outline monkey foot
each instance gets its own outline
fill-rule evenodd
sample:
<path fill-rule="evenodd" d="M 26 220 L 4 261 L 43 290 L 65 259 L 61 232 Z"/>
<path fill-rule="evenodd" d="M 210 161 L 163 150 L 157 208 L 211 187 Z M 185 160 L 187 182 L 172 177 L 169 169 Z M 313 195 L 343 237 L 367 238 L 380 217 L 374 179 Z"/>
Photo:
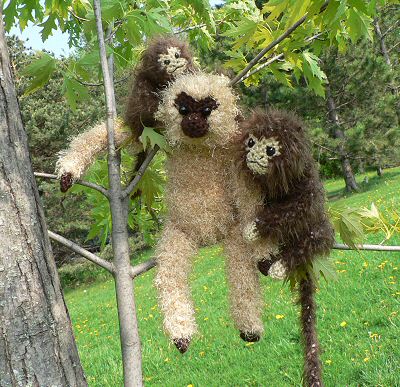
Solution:
<path fill-rule="evenodd" d="M 73 185 L 73 179 L 71 173 L 66 173 L 61 176 L 60 185 L 60 189 L 63 193 L 67 192 L 69 188 Z"/>
<path fill-rule="evenodd" d="M 268 276 L 269 274 L 268 275 L 269 270 L 274 262 L 273 260 L 262 260 L 264 261 L 259 261 L 257 264 L 259 270 L 263 275 Z"/>
<path fill-rule="evenodd" d="M 240 331 L 240 335 L 241 339 L 247 342 L 258 342 L 260 339 L 260 335 L 256 333 L 246 332 Z"/>
<path fill-rule="evenodd" d="M 179 352 L 183 354 L 187 351 L 190 344 L 190 339 L 186 338 L 182 338 L 180 339 L 174 339 L 173 341 Z"/>

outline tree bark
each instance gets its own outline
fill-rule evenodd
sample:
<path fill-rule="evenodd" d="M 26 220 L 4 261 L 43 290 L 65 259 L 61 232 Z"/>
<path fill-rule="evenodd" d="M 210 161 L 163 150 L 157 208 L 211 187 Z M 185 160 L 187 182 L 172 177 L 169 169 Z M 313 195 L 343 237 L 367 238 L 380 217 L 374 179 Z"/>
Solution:
<path fill-rule="evenodd" d="M 349 158 L 348 158 L 344 143 L 345 139 L 345 134 L 341 127 L 337 111 L 335 102 L 332 95 L 329 85 L 326 87 L 327 97 L 326 101 L 328 112 L 328 117 L 330 122 L 333 126 L 332 135 L 335 139 L 339 139 L 340 141 L 338 148 L 338 151 L 341 163 L 342 170 L 343 176 L 346 186 L 346 191 L 350 192 L 359 190 L 352 170 Z"/>
<path fill-rule="evenodd" d="M 377 36 L 379 42 L 381 55 L 382 55 L 385 61 L 391 72 L 393 72 L 393 68 L 390 57 L 389 52 L 387 48 L 384 35 L 383 35 L 377 18 L 375 18 L 373 22 L 376 36 Z M 393 82 L 393 78 L 389 84 L 389 87 L 392 94 L 397 98 L 398 94 L 396 86 Z M 398 122 L 400 122 L 400 104 L 398 101 L 396 104 L 396 113 Z"/>
<path fill-rule="evenodd" d="M 3 25 L 2 1 L 0 3 L 0 241 L 0 386 L 87 386 L 76 347 L 70 321 L 63 297 L 53 257 L 38 193 L 31 166 L 26 139 L 12 78 Z"/>

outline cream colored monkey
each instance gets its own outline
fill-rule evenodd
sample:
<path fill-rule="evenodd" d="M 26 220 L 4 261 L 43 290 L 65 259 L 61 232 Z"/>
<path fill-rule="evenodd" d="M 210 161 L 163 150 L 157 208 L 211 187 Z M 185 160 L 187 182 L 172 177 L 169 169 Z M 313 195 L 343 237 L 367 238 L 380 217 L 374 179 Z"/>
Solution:
<path fill-rule="evenodd" d="M 168 212 L 163 234 L 156 248 L 157 272 L 155 281 L 159 294 L 160 306 L 164 314 L 164 327 L 182 353 L 186 351 L 196 330 L 193 304 L 191 300 L 188 279 L 191 268 L 191 259 L 199 247 L 223 241 L 227 255 L 227 269 L 232 315 L 243 340 L 257 341 L 263 330 L 261 318 L 262 297 L 260 288 L 256 257 L 259 253 L 266 256 L 273 246 L 266 240 L 250 244 L 245 241 L 242 230 L 245 224 L 254 219 L 258 205 L 262 205 L 262 196 L 256 187 L 245 186 L 250 183 L 234 172 L 239 170 L 234 164 L 233 143 L 240 133 L 235 119 L 239 112 L 236 103 L 237 99 L 229 85 L 226 76 L 198 73 L 179 76 L 162 94 L 162 100 L 154 117 L 164 124 L 166 138 L 172 150 L 167 159 L 167 184 L 165 195 Z M 238 213 L 242 218 L 240 223 L 236 217 Z"/>

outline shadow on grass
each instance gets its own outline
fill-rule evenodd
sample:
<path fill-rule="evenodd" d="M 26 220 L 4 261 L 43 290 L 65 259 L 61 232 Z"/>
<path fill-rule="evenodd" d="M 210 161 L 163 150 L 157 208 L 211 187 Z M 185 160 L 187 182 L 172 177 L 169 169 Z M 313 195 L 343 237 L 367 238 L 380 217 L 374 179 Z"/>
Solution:
<path fill-rule="evenodd" d="M 371 176 L 370 174 L 356 176 L 356 180 L 364 179 L 363 180 L 357 182 L 360 191 L 350 193 L 345 190 L 344 183 L 342 187 L 333 190 L 327 191 L 327 197 L 329 201 L 334 201 L 338 199 L 344 198 L 360 193 L 371 191 L 375 189 L 380 186 L 387 181 L 399 176 L 400 176 L 400 171 L 400 168 L 390 169 L 384 170 L 382 176 L 375 175 Z M 365 178 L 369 179 L 367 180 Z"/>

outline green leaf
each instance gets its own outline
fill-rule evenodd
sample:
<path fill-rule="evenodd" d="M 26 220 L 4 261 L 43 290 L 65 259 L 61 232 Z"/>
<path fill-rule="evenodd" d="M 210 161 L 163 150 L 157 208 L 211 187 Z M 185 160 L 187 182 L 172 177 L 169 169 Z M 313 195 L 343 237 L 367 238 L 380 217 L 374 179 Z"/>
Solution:
<path fill-rule="evenodd" d="M 18 17 L 17 8 L 18 1 L 16 0 L 11 0 L 8 5 L 3 11 L 4 15 L 4 19 L 5 27 L 6 31 L 9 32 L 14 24 L 14 20 Z"/>
<path fill-rule="evenodd" d="M 351 41 L 355 43 L 362 37 L 366 37 L 372 40 L 372 35 L 370 30 L 371 28 L 371 19 L 366 15 L 362 13 L 357 12 L 356 10 L 352 8 L 348 10 L 348 30 Z"/>
<path fill-rule="evenodd" d="M 55 21 L 56 19 L 56 14 L 51 14 L 47 19 L 46 21 L 38 25 L 42 27 L 43 27 L 40 33 L 41 33 L 42 40 L 43 42 L 48 39 L 48 37 L 52 35 L 52 31 L 55 30 L 57 30 L 57 25 Z"/>
<path fill-rule="evenodd" d="M 314 275 L 318 278 L 319 274 L 320 275 L 327 281 L 331 279 L 332 280 L 337 280 L 338 276 L 335 267 L 330 259 L 326 257 L 317 257 L 312 263 L 312 268 L 314 272 Z"/>
<path fill-rule="evenodd" d="M 64 75 L 63 92 L 71 108 L 75 111 L 78 103 L 83 101 L 89 99 L 89 96 L 87 88 L 76 80 L 68 77 L 67 75 Z"/>
<path fill-rule="evenodd" d="M 22 70 L 22 75 L 27 76 L 32 78 L 29 85 L 25 91 L 24 95 L 30 94 L 37 90 L 46 84 L 55 70 L 56 66 L 55 59 L 46 53 L 42 53 L 39 59 L 36 60 Z"/>
<path fill-rule="evenodd" d="M 152 149 L 155 145 L 159 145 L 160 149 L 167 150 L 168 147 L 164 136 L 155 131 L 154 128 L 144 126 L 144 128 L 142 134 L 139 138 L 143 145 L 143 147 L 146 151 L 149 142 Z"/>

